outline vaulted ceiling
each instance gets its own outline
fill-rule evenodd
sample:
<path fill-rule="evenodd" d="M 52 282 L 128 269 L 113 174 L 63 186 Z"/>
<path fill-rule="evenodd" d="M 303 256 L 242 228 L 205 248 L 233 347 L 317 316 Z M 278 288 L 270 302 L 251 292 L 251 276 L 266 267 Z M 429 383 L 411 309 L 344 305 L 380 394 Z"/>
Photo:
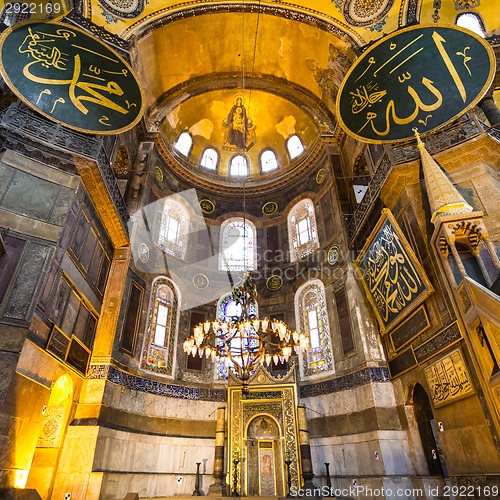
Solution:
<path fill-rule="evenodd" d="M 333 134 L 336 128 L 335 103 L 338 88 L 348 68 L 365 46 L 409 23 L 454 23 L 457 15 L 468 7 L 480 12 L 487 31 L 500 25 L 500 16 L 494 9 L 493 2 L 474 0 L 441 1 L 438 9 L 431 0 L 303 0 L 287 3 L 278 0 L 233 2 L 150 0 L 88 0 L 83 7 L 84 15 L 114 34 L 135 42 L 132 60 L 144 88 L 147 107 L 146 123 L 149 130 L 159 130 L 166 143 L 172 145 L 181 132 L 188 131 L 194 139 L 188 162 L 197 166 L 206 147 L 214 147 L 220 155 L 219 175 L 227 175 L 228 165 L 235 152 L 227 143 L 227 119 L 239 95 L 253 129 L 254 141 L 244 152 L 250 163 L 250 175 L 259 174 L 259 158 L 262 151 L 268 148 L 275 152 L 282 172 L 292 167 L 285 140 L 293 134 L 298 135 L 309 153 L 320 136 Z"/>

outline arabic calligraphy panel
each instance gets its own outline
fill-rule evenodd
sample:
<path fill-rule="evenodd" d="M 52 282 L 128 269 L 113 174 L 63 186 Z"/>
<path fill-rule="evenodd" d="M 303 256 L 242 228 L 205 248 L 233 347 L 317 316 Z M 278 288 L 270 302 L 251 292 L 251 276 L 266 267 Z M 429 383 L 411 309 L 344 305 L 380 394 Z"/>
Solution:
<path fill-rule="evenodd" d="M 422 267 L 391 213 L 388 209 L 383 209 L 381 218 L 354 263 L 356 269 L 361 278 L 367 297 L 373 308 L 381 329 L 382 333 L 390 330 L 408 316 L 433 290 L 431 285 Z"/>
<path fill-rule="evenodd" d="M 360 57 L 350 69 L 339 91 L 336 105 L 339 121 L 348 134 L 361 140 L 372 143 L 397 142 L 414 136 L 413 127 L 423 134 L 442 126 L 460 116 L 475 105 L 486 92 L 493 79 L 496 65 L 493 51 L 488 43 L 472 32 L 458 27 L 436 25 L 414 26 L 398 31 L 376 43 Z"/>
<path fill-rule="evenodd" d="M 75 27 L 60 23 L 25 22 L 16 24 L 4 32 L 0 39 L 0 72 L 13 92 L 25 103 L 48 118 L 78 131 L 101 134 L 114 134 L 126 131 L 138 122 L 143 112 L 144 103 L 141 89 L 131 68 L 123 58 L 98 39 Z"/>
<path fill-rule="evenodd" d="M 442 358 L 424 370 L 425 375 L 431 392 L 432 401 L 435 407 L 443 405 L 451 401 L 468 395 L 474 392 L 471 379 L 459 348 L 450 354 Z"/>

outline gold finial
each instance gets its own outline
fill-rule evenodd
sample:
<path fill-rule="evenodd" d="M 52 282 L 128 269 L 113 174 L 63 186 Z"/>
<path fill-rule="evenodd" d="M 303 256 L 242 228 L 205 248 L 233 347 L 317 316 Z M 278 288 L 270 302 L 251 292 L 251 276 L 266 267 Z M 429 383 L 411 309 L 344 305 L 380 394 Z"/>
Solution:
<path fill-rule="evenodd" d="M 424 143 L 421 141 L 419 132 L 417 127 L 415 127 L 411 129 L 413 131 L 415 136 L 417 140 L 417 144 L 419 148 L 424 148 Z"/>

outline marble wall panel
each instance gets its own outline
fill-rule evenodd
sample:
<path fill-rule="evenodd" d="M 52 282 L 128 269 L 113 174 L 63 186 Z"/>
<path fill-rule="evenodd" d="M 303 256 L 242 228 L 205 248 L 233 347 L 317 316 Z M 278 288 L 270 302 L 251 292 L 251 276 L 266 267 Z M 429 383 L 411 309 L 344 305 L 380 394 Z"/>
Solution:
<path fill-rule="evenodd" d="M 301 400 L 310 410 L 307 414 L 309 419 L 318 417 L 318 414 L 326 416 L 337 415 L 344 415 L 356 411 L 360 411 L 377 406 L 389 407 L 394 399 L 393 391 L 390 384 L 372 384 L 368 383 L 354 388 L 339 391 L 332 394 L 328 394 L 307 398 L 301 398 Z"/>
<path fill-rule="evenodd" d="M 409 451 L 405 431 L 376 431 L 366 433 L 316 439 L 311 439 L 311 452 L 316 475 L 321 475 L 325 462 L 330 463 L 330 475 L 335 476 L 362 476 L 373 475 L 377 476 L 390 475 L 409 475 L 415 473 L 409 457 Z M 378 461 L 375 455 L 375 451 L 378 455 Z"/>
<path fill-rule="evenodd" d="M 0 163 L 0 201 L 4 198 L 6 192 L 15 173 L 15 169 L 3 163 Z"/>
<path fill-rule="evenodd" d="M 13 321 L 20 325 L 28 324 L 30 322 L 32 313 L 38 298 L 37 292 L 39 288 L 46 271 L 48 263 L 54 252 L 54 246 L 33 242 L 29 242 L 21 260 L 23 261 L 18 264 L 17 269 L 8 290 L 5 295 L 0 313 L 6 321 Z"/>
<path fill-rule="evenodd" d="M 2 200 L 1 206 L 6 209 L 25 216 L 44 221 L 49 221 L 54 207 L 58 198 L 60 187 L 57 185 L 21 171 L 17 171 L 12 179 Z"/>
<path fill-rule="evenodd" d="M 393 432 L 390 439 L 380 439 L 380 458 L 383 462 L 385 467 L 385 473 L 391 475 L 398 475 L 413 474 L 415 473 L 413 465 L 411 462 L 409 445 L 406 437 L 406 433 L 402 432 Z"/>
<path fill-rule="evenodd" d="M 195 474 L 185 474 L 181 475 L 173 474 L 150 474 L 146 475 L 134 474 L 119 474 L 105 473 L 101 493 L 101 498 L 108 500 L 122 500 L 127 492 L 137 492 L 140 498 L 169 497 L 190 497 L 195 487 Z M 206 495 L 212 480 L 211 476 L 206 474 L 201 476 L 200 490 Z"/>
<path fill-rule="evenodd" d="M 215 439 L 202 439 L 139 434 L 106 428 L 101 428 L 99 438 L 97 442 L 94 464 L 95 469 L 102 470 L 133 473 L 176 474 L 194 474 L 196 470 L 196 462 L 206 463 L 206 470 L 210 475 L 213 470 L 213 451 L 215 444 Z"/>

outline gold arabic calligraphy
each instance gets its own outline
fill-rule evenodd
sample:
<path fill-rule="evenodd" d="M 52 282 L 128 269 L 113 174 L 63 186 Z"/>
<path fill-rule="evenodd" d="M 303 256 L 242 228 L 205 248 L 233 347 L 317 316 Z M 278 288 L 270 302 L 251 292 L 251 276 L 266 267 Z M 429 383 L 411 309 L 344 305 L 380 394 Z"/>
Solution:
<path fill-rule="evenodd" d="M 441 107 L 443 103 L 443 95 L 430 78 L 422 76 L 420 82 L 430 93 L 432 98 L 423 98 L 419 96 L 418 92 L 413 85 L 407 84 L 412 78 L 412 73 L 403 70 L 397 77 L 398 83 L 406 85 L 406 91 L 414 104 L 413 110 L 406 116 L 402 116 L 397 112 L 395 100 L 391 98 L 385 105 L 385 111 L 381 114 L 369 109 L 366 114 L 366 122 L 357 130 L 357 134 L 369 125 L 377 137 L 384 137 L 389 134 L 393 125 L 406 125 L 416 121 L 426 126 L 430 117 L 429 113 Z M 379 84 L 376 80 L 378 73 L 398 56 L 402 54 L 419 41 L 425 34 L 420 34 L 408 43 L 383 63 L 377 66 L 377 62 L 374 57 L 370 57 L 367 62 L 367 66 L 362 73 L 355 81 L 355 83 L 368 73 L 367 78 L 373 78 L 368 83 L 359 85 L 354 91 L 349 92 L 351 99 L 351 111 L 353 115 L 357 114 L 379 103 L 383 103 L 388 94 L 388 90 L 379 88 Z M 434 30 L 431 38 L 464 103 L 466 102 L 467 93 L 463 82 L 444 46 L 446 39 Z M 388 74 L 392 74 L 426 48 L 417 45 L 412 48 L 413 52 L 408 55 L 404 60 L 391 69 L 387 68 Z M 471 76 L 471 72 L 466 63 L 473 58 L 465 53 L 471 48 L 467 45 L 462 52 L 455 53 L 463 57 L 463 64 Z M 379 115 L 383 116 L 382 125 L 376 125 L 375 121 Z M 391 42 L 390 49 L 395 50 L 397 45 Z M 419 116 L 421 112 L 427 113 L 427 117 Z"/>
<path fill-rule="evenodd" d="M 462 396 L 472 392 L 473 390 L 467 370 L 459 351 L 455 351 L 450 355 L 444 358 L 426 370 L 426 376 L 430 386 L 432 399 L 434 404 L 439 404 Z"/>
<path fill-rule="evenodd" d="M 51 86 L 68 86 L 68 95 L 70 102 L 85 116 L 89 111 L 88 107 L 83 103 L 90 102 L 122 114 L 127 114 L 132 107 L 137 107 L 137 103 L 126 100 L 124 107 L 113 100 L 113 96 L 124 96 L 124 89 L 115 81 L 106 79 L 111 75 L 127 76 L 128 71 L 125 67 L 117 71 L 103 69 L 95 65 L 89 65 L 87 69 L 82 67 L 82 58 L 79 53 L 73 55 L 73 68 L 72 73 L 69 77 L 57 78 L 43 76 L 44 71 L 39 71 L 51 68 L 59 72 L 67 73 L 70 56 L 57 44 L 66 42 L 73 50 L 85 51 L 118 65 L 120 60 L 70 42 L 76 37 L 76 33 L 68 29 L 57 29 L 55 33 L 49 33 L 29 27 L 28 33 L 19 47 L 18 52 L 26 55 L 30 61 L 23 67 L 23 75 L 28 79 L 34 82 Z M 51 96 L 52 92 L 48 88 L 41 91 L 36 101 L 37 105 L 44 95 Z M 100 124 L 111 126 L 109 117 L 104 115 L 99 118 Z M 54 103 L 51 110 L 51 114 L 58 103 L 65 104 L 66 100 L 60 96 Z"/>
<path fill-rule="evenodd" d="M 362 262 L 364 279 L 381 317 L 386 324 L 390 322 L 391 318 L 412 302 L 424 287 L 422 280 L 410 259 L 400 239 L 391 224 L 386 221 L 379 234 Z"/>

